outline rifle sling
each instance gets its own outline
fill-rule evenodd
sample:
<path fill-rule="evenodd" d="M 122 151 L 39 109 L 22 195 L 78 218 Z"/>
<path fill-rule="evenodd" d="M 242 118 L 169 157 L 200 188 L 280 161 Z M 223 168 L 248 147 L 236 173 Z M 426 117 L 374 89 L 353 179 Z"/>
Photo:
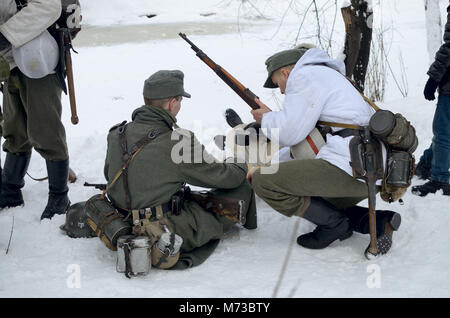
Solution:
<path fill-rule="evenodd" d="M 129 158 L 127 142 L 126 135 L 126 130 L 129 124 L 125 124 L 125 125 L 119 128 L 119 140 L 122 152 L 122 166 L 123 182 L 125 197 L 126 206 L 128 210 L 131 210 L 131 196 L 129 188 L 128 179 L 128 172 Z"/>

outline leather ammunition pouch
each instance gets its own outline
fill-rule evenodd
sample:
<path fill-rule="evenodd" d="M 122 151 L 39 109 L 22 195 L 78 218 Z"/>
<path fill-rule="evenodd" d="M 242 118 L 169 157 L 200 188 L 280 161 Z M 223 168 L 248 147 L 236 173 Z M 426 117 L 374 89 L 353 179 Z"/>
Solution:
<path fill-rule="evenodd" d="M 357 135 L 351 139 L 350 144 L 351 165 L 353 172 L 353 177 L 361 179 L 365 179 L 372 169 L 375 174 L 376 178 L 381 178 L 383 175 L 383 162 L 381 146 L 380 142 L 375 138 L 370 139 L 370 141 L 365 140 L 364 131 L 360 130 L 358 135 Z"/>
<path fill-rule="evenodd" d="M 160 206 L 155 208 L 156 211 L 155 215 L 151 210 L 154 208 L 142 210 L 132 210 L 133 222 L 133 234 L 137 236 L 147 236 L 149 239 L 149 243 L 151 247 L 152 259 L 152 265 L 158 268 L 167 269 L 175 265 L 179 257 L 179 250 L 175 254 L 173 248 L 158 248 L 159 241 L 164 233 L 169 233 L 175 238 L 175 234 L 172 226 L 165 216 L 165 214 Z"/>

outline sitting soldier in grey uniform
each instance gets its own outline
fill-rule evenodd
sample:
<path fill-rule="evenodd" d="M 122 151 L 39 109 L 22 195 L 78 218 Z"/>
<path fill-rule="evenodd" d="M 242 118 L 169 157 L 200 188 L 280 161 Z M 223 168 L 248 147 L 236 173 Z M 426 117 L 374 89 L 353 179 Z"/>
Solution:
<path fill-rule="evenodd" d="M 180 110 L 183 97 L 191 97 L 183 88 L 183 73 L 177 70 L 171 71 L 162 70 L 152 75 L 145 81 L 143 92 L 145 105 L 138 108 L 132 113 L 132 122 L 119 124 L 113 127 L 108 134 L 107 152 L 104 170 L 105 177 L 108 182 L 107 197 L 122 214 L 129 215 L 134 211 L 152 208 L 160 209 L 169 229 L 183 238 L 180 257 L 172 268 L 181 269 L 199 265 L 209 257 L 225 234 L 235 224 L 223 216 L 205 210 L 196 202 L 187 197 L 179 210 L 175 211 L 171 203 L 174 195 L 187 184 L 207 188 L 215 188 L 214 195 L 244 200 L 243 212 L 246 222 L 242 222 L 246 229 L 255 229 L 257 225 L 254 192 L 246 179 L 247 165 L 245 164 L 219 162 L 206 152 L 204 146 L 199 143 L 192 132 L 178 127 L 176 116 Z M 133 149 L 138 141 L 152 131 L 158 131 L 158 136 L 146 145 L 135 155 L 126 172 L 119 177 L 115 178 L 123 166 L 124 149 Z M 200 153 L 201 157 L 193 158 Z"/>

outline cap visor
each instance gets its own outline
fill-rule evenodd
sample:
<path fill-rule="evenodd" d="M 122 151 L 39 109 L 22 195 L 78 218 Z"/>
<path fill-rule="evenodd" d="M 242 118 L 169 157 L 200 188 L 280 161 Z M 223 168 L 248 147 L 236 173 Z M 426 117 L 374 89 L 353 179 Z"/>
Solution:
<path fill-rule="evenodd" d="M 187 98 L 191 98 L 191 95 L 189 93 L 185 92 L 181 95 Z"/>
<path fill-rule="evenodd" d="M 263 87 L 268 88 L 276 88 L 279 87 L 272 82 L 274 81 L 272 81 L 270 76 L 269 76 L 263 86 Z"/>

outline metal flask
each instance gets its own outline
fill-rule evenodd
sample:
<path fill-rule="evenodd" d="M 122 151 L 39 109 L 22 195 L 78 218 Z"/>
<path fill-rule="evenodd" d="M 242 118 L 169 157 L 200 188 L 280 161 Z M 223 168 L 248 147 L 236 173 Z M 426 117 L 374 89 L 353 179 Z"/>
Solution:
<path fill-rule="evenodd" d="M 369 122 L 369 126 L 372 133 L 380 139 L 384 139 L 391 134 L 394 129 L 396 125 L 396 120 L 395 116 L 392 112 L 385 110 L 378 110 L 371 118 Z"/>
<path fill-rule="evenodd" d="M 149 238 L 146 236 L 140 236 L 126 235 L 118 238 L 117 243 L 117 257 L 116 270 L 120 273 L 128 273 L 132 276 L 143 276 L 148 274 L 151 268 L 151 247 L 149 243 Z M 129 267 L 127 270 L 127 262 Z"/>
<path fill-rule="evenodd" d="M 174 233 L 167 232 L 162 234 L 160 238 L 156 244 L 152 252 L 152 262 L 153 266 L 162 269 L 167 269 L 172 267 L 176 264 L 178 260 L 180 255 L 180 251 L 183 241 L 182 237 Z"/>

